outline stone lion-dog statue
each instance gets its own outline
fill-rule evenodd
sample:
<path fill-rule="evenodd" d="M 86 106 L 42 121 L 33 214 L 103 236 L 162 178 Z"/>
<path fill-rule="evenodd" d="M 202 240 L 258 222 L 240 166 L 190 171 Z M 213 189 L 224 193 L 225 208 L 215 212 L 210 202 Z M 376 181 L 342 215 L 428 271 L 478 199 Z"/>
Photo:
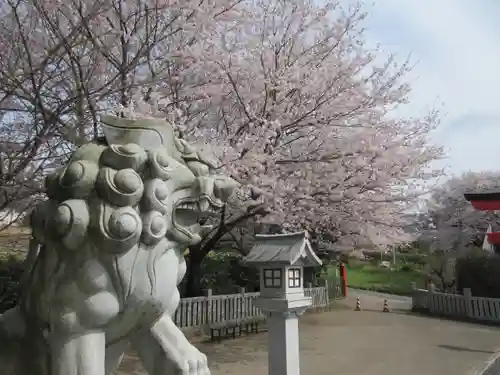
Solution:
<path fill-rule="evenodd" d="M 155 119 L 127 119 L 106 115 L 101 119 L 105 142 L 87 143 L 75 151 L 68 164 L 48 177 L 46 183 L 47 200 L 36 207 L 31 216 L 32 235 L 23 279 L 21 297 L 17 306 L 0 315 L 0 374 L 5 375 L 107 375 L 115 371 L 129 347 L 134 348 L 149 375 L 179 374 L 186 375 L 208 375 L 207 357 L 192 346 L 172 319 L 180 300 L 178 285 L 187 271 L 183 251 L 188 246 L 198 243 L 211 227 L 200 224 L 200 220 L 221 210 L 238 184 L 230 177 L 215 174 L 215 166 L 187 143 L 176 137 L 170 123 Z"/>

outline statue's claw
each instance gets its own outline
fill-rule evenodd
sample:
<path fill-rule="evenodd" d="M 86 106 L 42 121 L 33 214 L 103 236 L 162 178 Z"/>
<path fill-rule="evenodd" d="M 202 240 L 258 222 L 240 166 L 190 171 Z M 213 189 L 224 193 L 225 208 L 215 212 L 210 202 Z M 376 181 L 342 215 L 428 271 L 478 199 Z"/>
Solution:
<path fill-rule="evenodd" d="M 183 359 L 179 366 L 182 375 L 210 375 L 210 371 L 208 367 L 207 358 L 204 354 L 199 351 L 196 347 L 192 346 L 183 354 Z"/>

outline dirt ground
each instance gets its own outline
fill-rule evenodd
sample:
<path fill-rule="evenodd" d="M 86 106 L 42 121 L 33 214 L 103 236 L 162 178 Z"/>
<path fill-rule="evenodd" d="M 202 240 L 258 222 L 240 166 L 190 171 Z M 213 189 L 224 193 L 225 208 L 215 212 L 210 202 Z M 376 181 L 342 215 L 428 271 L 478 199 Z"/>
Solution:
<path fill-rule="evenodd" d="M 353 311 L 353 300 L 347 300 L 347 308 L 324 313 L 306 315 L 301 318 L 300 327 L 301 372 L 305 374 L 328 375 L 334 374 L 351 375 L 418 375 L 472 375 L 486 363 L 500 347 L 500 329 L 421 316 L 416 316 L 404 311 L 394 311 L 401 304 L 392 300 L 393 309 L 391 313 L 382 313 L 383 300 L 372 298 L 363 298 L 365 309 L 372 308 L 379 311 Z M 267 333 L 261 333 L 223 342 L 219 344 L 201 343 L 196 345 L 208 356 L 212 375 L 235 374 L 244 375 L 267 374 Z M 143 375 L 142 368 L 132 353 L 125 360 L 121 367 L 120 375 Z"/>
<path fill-rule="evenodd" d="M 383 299 L 391 297 L 354 290 L 336 311 L 305 315 L 300 320 L 301 369 L 303 374 L 328 375 L 336 374 L 349 375 L 474 375 L 500 348 L 500 329 L 496 328 L 413 315 L 407 311 L 412 301 L 407 298 L 389 299 L 391 313 L 382 313 Z M 206 343 L 195 344 L 208 356 L 212 375 L 254 375 L 267 373 L 267 333 L 262 333 L 226 341 L 220 344 Z M 29 234 L 21 231 L 14 236 L 0 236 L 0 257 L 4 248 L 14 249 L 22 255 L 26 251 Z M 146 375 L 134 353 L 129 353 L 118 371 L 119 375 Z M 363 312 L 353 311 L 359 295 Z"/>
<path fill-rule="evenodd" d="M 28 245 L 30 237 L 30 232 L 25 229 L 17 227 L 10 227 L 0 232 L 0 260 L 11 257 L 14 257 L 23 260 L 28 250 Z"/>

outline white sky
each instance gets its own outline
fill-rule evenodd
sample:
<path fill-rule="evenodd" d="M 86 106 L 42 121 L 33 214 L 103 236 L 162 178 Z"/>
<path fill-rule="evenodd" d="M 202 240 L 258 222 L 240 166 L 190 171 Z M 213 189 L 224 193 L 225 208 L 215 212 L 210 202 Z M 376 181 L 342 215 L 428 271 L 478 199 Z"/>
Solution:
<path fill-rule="evenodd" d="M 366 9 L 369 13 L 366 25 L 369 43 L 379 43 L 386 52 L 395 53 L 405 59 L 410 52 L 416 67 L 409 78 L 413 88 L 411 105 L 405 109 L 409 115 L 421 113 L 431 105 L 444 109 L 445 114 L 441 128 L 435 136 L 436 141 L 445 145 L 449 157 L 444 163 L 454 174 L 470 170 L 500 170 L 500 57 L 500 0 L 373 0 L 373 4 L 367 2 Z"/>

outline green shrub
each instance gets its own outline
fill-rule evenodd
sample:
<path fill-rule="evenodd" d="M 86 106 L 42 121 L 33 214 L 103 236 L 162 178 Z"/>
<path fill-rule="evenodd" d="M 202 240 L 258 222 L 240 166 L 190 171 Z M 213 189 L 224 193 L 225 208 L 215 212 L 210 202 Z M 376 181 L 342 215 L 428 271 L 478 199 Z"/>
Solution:
<path fill-rule="evenodd" d="M 243 265 L 241 261 L 242 257 L 241 255 L 230 250 L 219 249 L 219 250 L 210 252 L 205 258 L 201 265 L 201 285 L 202 289 L 212 289 L 213 294 L 228 294 L 237 293 L 240 287 L 245 287 L 249 292 L 258 291 L 259 285 L 258 271 L 256 268 Z M 182 281 L 180 287 L 181 293 L 188 278 L 185 277 Z M 187 262 L 190 255 L 186 255 Z M 180 296 L 185 296 L 182 292 Z"/>
<path fill-rule="evenodd" d="M 384 253 L 380 251 L 376 250 L 363 250 L 363 254 L 370 259 L 378 262 L 383 261 L 392 261 L 393 258 L 391 253 Z"/>
<path fill-rule="evenodd" d="M 0 313 L 1 313 L 15 306 L 17 303 L 19 296 L 19 282 L 21 278 L 23 269 L 23 261 L 16 258 L 12 257 L 0 261 Z"/>
<path fill-rule="evenodd" d="M 339 261 L 345 263 L 343 264 L 348 264 L 350 260 L 349 255 L 350 254 L 342 253 L 339 257 Z"/>
<path fill-rule="evenodd" d="M 401 257 L 406 263 L 410 263 L 423 266 L 427 264 L 428 260 L 427 259 L 427 255 L 423 254 L 405 254 Z"/>
<path fill-rule="evenodd" d="M 414 271 L 414 267 L 412 265 L 408 264 L 405 264 L 401 266 L 399 270 L 402 272 L 410 272 Z"/>
<path fill-rule="evenodd" d="M 470 288 L 473 296 L 495 298 L 500 298 L 500 257 L 496 256 L 478 255 L 474 254 L 464 258 L 458 259 L 456 265 L 457 289 L 462 292 L 464 288 Z"/>
<path fill-rule="evenodd" d="M 346 264 L 349 269 L 360 269 L 364 268 L 367 264 L 367 262 L 365 261 L 360 260 L 356 259 L 349 259 L 348 263 Z"/>

